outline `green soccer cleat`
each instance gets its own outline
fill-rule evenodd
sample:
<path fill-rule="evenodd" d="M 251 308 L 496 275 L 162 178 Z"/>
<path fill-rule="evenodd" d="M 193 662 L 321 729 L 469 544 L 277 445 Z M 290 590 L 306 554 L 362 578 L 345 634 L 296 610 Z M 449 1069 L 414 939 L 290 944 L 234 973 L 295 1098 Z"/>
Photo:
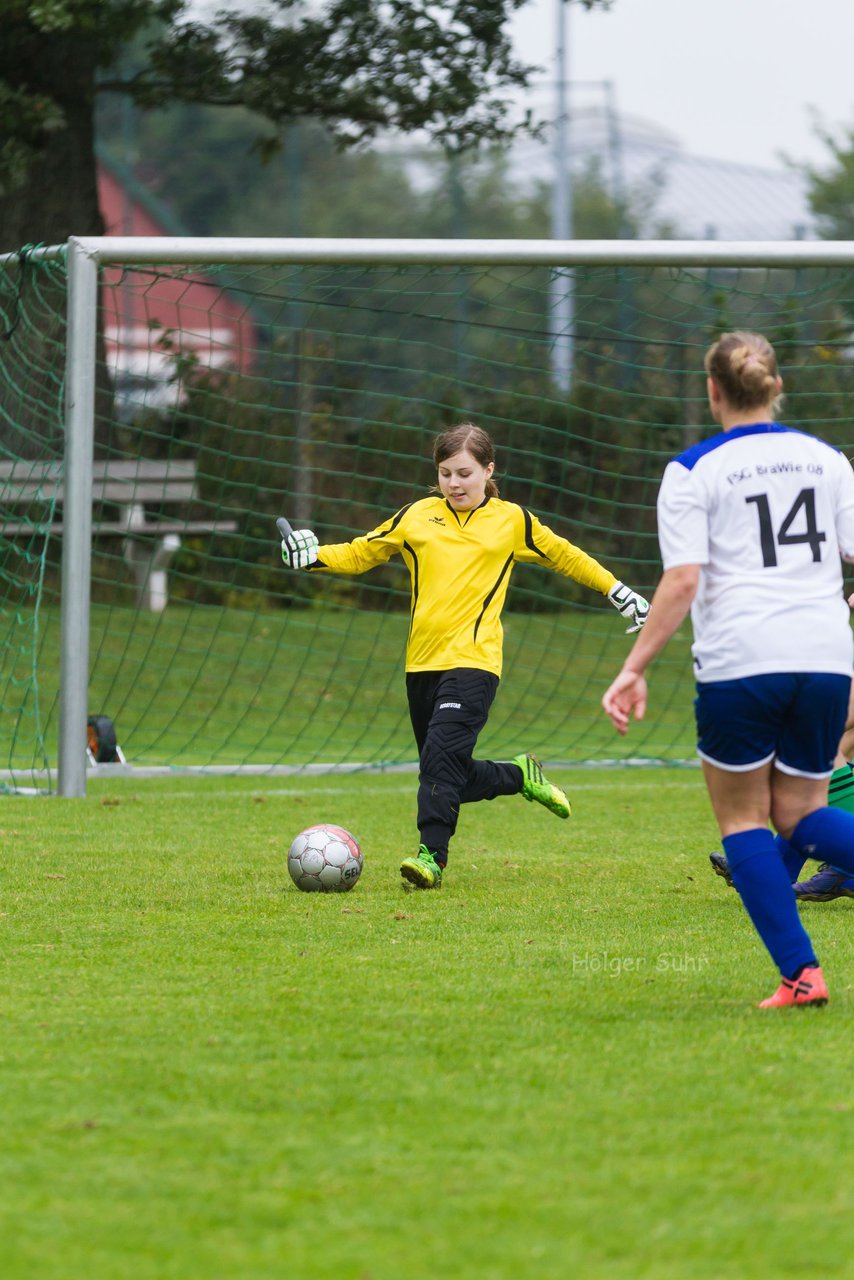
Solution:
<path fill-rule="evenodd" d="M 515 757 L 512 762 L 521 769 L 523 776 L 522 795 L 529 801 L 537 801 L 559 817 L 566 819 L 571 815 L 571 805 L 564 791 L 545 777 L 540 761 L 529 752 Z"/>
<path fill-rule="evenodd" d="M 424 889 L 437 889 L 441 887 L 443 869 L 436 861 L 432 853 L 422 844 L 417 855 L 405 859 L 401 864 L 400 871 L 403 878 L 412 884 L 413 888 Z"/>

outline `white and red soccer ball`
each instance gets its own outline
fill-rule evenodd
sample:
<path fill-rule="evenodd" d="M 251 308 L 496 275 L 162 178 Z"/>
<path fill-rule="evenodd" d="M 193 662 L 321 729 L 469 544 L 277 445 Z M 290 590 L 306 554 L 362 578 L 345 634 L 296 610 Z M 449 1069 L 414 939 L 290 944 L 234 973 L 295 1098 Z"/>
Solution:
<path fill-rule="evenodd" d="M 356 884 L 362 871 L 363 857 L 359 844 L 351 833 L 341 827 L 330 824 L 321 824 L 305 829 L 295 837 L 289 849 L 287 862 L 289 874 L 299 890 L 306 892 L 348 892 Z"/>

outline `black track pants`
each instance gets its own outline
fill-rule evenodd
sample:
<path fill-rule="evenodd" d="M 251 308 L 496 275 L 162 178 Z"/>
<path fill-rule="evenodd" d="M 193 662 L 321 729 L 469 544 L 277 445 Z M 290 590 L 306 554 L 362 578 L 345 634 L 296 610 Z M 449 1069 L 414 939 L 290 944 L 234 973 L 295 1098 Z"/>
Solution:
<path fill-rule="evenodd" d="M 449 841 L 456 828 L 460 804 L 520 793 L 522 786 L 521 769 L 511 763 L 473 760 L 472 754 L 479 734 L 485 724 L 499 684 L 498 676 L 478 669 L 458 668 L 446 671 L 407 673 L 406 681 L 411 721 L 420 755 L 420 773 L 417 821 L 422 843 L 437 855 L 437 861 L 444 865 L 447 860 Z"/>

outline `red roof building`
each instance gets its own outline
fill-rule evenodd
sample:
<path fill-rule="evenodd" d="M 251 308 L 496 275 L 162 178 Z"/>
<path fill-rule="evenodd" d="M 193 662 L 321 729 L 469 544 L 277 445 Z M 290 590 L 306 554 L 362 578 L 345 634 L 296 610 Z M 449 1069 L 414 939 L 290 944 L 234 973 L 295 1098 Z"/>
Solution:
<path fill-rule="evenodd" d="M 117 402 L 127 395 L 132 405 L 156 408 L 181 400 L 181 379 L 188 358 L 205 370 L 248 369 L 256 342 L 255 326 L 246 303 L 215 274 L 205 275 L 203 268 L 110 267 L 105 269 L 102 299 L 107 356 L 116 386 Z M 100 204 L 108 235 L 135 236 L 173 236 L 187 233 L 129 171 L 111 161 L 100 158 L 98 181 Z"/>

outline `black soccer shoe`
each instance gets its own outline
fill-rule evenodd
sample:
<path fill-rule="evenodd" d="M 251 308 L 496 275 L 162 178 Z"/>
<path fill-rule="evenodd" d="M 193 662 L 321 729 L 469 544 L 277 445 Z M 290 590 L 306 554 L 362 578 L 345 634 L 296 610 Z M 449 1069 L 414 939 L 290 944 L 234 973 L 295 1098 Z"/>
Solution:
<path fill-rule="evenodd" d="M 728 887 L 732 888 L 733 884 L 732 877 L 726 857 L 723 853 L 713 852 L 709 856 L 709 860 L 713 869 L 717 875 L 724 879 Z"/>

